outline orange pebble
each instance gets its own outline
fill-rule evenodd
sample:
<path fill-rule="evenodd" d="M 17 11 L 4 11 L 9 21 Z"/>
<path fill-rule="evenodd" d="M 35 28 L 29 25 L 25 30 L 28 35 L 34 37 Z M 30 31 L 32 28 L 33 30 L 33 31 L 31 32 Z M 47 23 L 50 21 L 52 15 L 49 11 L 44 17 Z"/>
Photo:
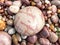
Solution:
<path fill-rule="evenodd" d="M 50 28 L 53 32 L 54 30 L 54 25 L 52 24 L 51 23 Z"/>
<path fill-rule="evenodd" d="M 60 9 L 58 9 L 58 13 L 60 13 Z"/>
<path fill-rule="evenodd" d="M 0 2 L 2 2 L 3 4 L 4 0 L 0 0 Z"/>
<path fill-rule="evenodd" d="M 32 1 L 31 4 L 33 6 L 37 5 L 36 4 L 36 3 Z"/>
<path fill-rule="evenodd" d="M 6 23 L 2 20 L 0 20 L 0 30 L 4 30 L 6 26 Z"/>

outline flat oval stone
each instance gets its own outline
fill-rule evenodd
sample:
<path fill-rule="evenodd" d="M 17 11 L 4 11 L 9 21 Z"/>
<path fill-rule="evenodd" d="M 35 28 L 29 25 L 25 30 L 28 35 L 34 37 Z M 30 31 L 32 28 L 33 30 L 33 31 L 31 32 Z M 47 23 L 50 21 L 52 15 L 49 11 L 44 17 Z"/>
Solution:
<path fill-rule="evenodd" d="M 22 9 L 16 14 L 14 22 L 15 28 L 17 32 L 23 35 L 27 35 L 28 36 L 33 35 L 39 32 L 39 30 L 40 32 L 43 27 L 44 27 L 45 23 L 44 17 L 42 12 L 41 11 L 41 10 L 36 7 L 32 6 L 27 6 L 29 7 L 26 7 Z"/>

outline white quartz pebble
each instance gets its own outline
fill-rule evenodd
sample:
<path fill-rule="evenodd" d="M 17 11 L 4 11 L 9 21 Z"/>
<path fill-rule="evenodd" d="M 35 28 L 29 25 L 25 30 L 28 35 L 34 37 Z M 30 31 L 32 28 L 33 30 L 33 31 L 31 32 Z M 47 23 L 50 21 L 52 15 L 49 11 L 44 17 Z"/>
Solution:
<path fill-rule="evenodd" d="M 9 7 L 9 11 L 13 13 L 17 13 L 19 11 L 19 7 L 14 5 L 12 5 Z"/>
<path fill-rule="evenodd" d="M 15 29 L 14 28 L 10 28 L 8 31 L 8 33 L 12 35 L 13 34 L 15 33 Z"/>
<path fill-rule="evenodd" d="M 22 1 L 15 1 L 14 0 L 13 5 L 15 5 L 19 7 L 22 5 L 21 2 Z"/>

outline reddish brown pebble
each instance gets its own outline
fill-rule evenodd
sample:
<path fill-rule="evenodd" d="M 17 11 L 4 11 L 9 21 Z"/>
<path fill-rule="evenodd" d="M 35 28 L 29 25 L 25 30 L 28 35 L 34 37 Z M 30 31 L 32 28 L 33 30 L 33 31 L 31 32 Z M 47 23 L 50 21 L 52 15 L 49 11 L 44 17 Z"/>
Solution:
<path fill-rule="evenodd" d="M 0 45 L 11 45 L 11 39 L 10 34 L 9 36 L 6 32 L 0 31 Z"/>
<path fill-rule="evenodd" d="M 27 45 L 35 45 L 33 43 L 27 42 Z"/>
<path fill-rule="evenodd" d="M 21 0 L 22 2 L 28 5 L 30 4 L 30 1 L 28 0 Z"/>
<path fill-rule="evenodd" d="M 27 38 L 27 40 L 31 43 L 35 43 L 37 41 L 37 37 L 38 36 L 34 35 Z"/>
<path fill-rule="evenodd" d="M 12 5 L 12 1 L 5 1 L 5 5 L 10 6 Z"/>
<path fill-rule="evenodd" d="M 47 27 L 44 27 L 42 31 L 40 32 L 40 36 L 44 38 L 47 38 L 49 36 L 49 32 Z"/>
<path fill-rule="evenodd" d="M 54 43 L 58 40 L 58 36 L 53 32 L 50 32 L 49 40 L 53 43 Z"/>
<path fill-rule="evenodd" d="M 48 39 L 44 38 L 40 38 L 39 41 L 41 45 L 50 45 L 50 43 Z"/>
<path fill-rule="evenodd" d="M 60 36 L 58 40 L 59 42 L 60 45 Z"/>
<path fill-rule="evenodd" d="M 43 27 L 44 27 L 45 23 L 44 17 L 41 11 L 41 10 L 34 6 L 30 6 L 26 7 L 20 10 L 15 17 L 14 24 L 17 32 L 23 35 L 27 35 L 28 36 L 33 35 L 39 32 L 39 30 L 40 32 Z M 27 13 L 27 11 L 28 11 L 28 12 Z M 39 21 L 39 19 L 40 19 L 40 20 Z"/>

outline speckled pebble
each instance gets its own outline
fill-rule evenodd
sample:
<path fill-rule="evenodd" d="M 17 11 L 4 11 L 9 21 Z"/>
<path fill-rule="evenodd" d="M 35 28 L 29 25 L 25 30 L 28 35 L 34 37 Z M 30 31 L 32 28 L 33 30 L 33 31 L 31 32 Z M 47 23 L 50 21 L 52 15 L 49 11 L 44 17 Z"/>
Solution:
<path fill-rule="evenodd" d="M 11 20 L 7 20 L 7 25 L 8 25 L 12 26 L 13 24 L 13 20 L 9 19 Z"/>

